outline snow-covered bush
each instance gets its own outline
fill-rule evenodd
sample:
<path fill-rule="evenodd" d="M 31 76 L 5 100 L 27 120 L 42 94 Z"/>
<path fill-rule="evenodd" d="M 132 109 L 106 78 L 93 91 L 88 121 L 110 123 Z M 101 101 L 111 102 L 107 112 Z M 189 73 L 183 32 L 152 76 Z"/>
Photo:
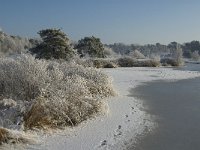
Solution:
<path fill-rule="evenodd" d="M 12 36 L 8 35 L 1 31 L 0 32 L 0 51 L 1 55 L 7 55 L 15 53 L 27 52 L 25 51 L 30 48 L 34 45 L 28 38 L 22 38 L 18 36 Z"/>
<path fill-rule="evenodd" d="M 152 54 L 150 55 L 150 59 L 157 61 L 160 61 L 161 60 L 160 55 Z"/>
<path fill-rule="evenodd" d="M 112 79 L 105 74 L 98 70 L 90 67 L 91 68 L 86 68 L 80 65 L 72 64 L 71 64 L 64 63 L 60 65 L 60 68 L 64 74 L 64 77 L 71 77 L 75 75 L 79 76 L 79 77 L 83 78 L 86 83 L 86 86 L 89 90 L 93 97 L 95 96 L 102 97 L 102 98 L 107 97 L 114 94 L 114 92 L 112 88 Z"/>
<path fill-rule="evenodd" d="M 171 58 L 164 58 L 160 60 L 160 61 L 163 66 L 179 66 L 179 63 L 175 60 Z"/>
<path fill-rule="evenodd" d="M 183 57 L 183 53 L 182 49 L 180 45 L 177 45 L 175 49 L 172 50 L 172 58 L 175 63 L 174 66 L 180 66 L 184 64 Z"/>
<path fill-rule="evenodd" d="M 117 58 L 118 65 L 121 67 L 133 67 L 136 60 L 130 57 L 123 57 L 118 59 Z"/>
<path fill-rule="evenodd" d="M 106 46 L 104 46 L 104 53 L 107 58 L 115 58 L 119 55 L 113 51 L 112 48 L 110 48 Z"/>
<path fill-rule="evenodd" d="M 199 52 L 198 51 L 194 51 L 191 55 L 191 58 L 196 61 L 198 61 L 200 58 Z"/>
<path fill-rule="evenodd" d="M 0 105 L 0 111 L 7 111 L 12 110 L 11 116 L 14 115 L 14 118 L 10 120 L 10 125 L 13 124 L 22 128 L 24 124 L 25 129 L 34 128 L 59 127 L 69 125 L 75 125 L 100 112 L 104 103 L 101 99 L 114 95 L 115 93 L 112 87 L 112 80 L 105 74 L 93 68 L 86 68 L 80 65 L 65 62 L 59 63 L 53 61 L 39 60 L 30 55 L 26 55 L 18 55 L 11 57 L 7 57 L 0 59 L 0 103 L 5 99 L 9 99 L 16 105 L 10 106 L 6 109 L 2 109 Z M 7 125 L 6 126 L 12 129 L 14 127 Z M 6 120 L 2 120 L 3 123 Z"/>
<path fill-rule="evenodd" d="M 12 57 L 14 58 L 8 57 L 6 57 L 2 59 L 0 59 L 0 94 L 5 98 L 10 98 L 16 100 L 23 100 L 30 101 L 38 96 L 43 88 L 47 88 L 46 87 L 50 81 L 50 79 L 46 70 L 48 63 L 44 61 L 37 60 L 33 57 L 29 55 L 16 55 Z"/>
<path fill-rule="evenodd" d="M 159 61 L 152 59 L 153 60 L 148 60 L 136 61 L 134 62 L 133 67 L 159 67 L 160 65 L 160 61 Z"/>
<path fill-rule="evenodd" d="M 131 52 L 130 52 L 129 56 L 137 59 L 144 59 L 145 57 L 140 51 L 136 50 L 135 50 Z"/>
<path fill-rule="evenodd" d="M 74 62 L 85 67 L 89 67 L 100 68 L 114 68 L 118 67 L 117 64 L 117 63 L 116 59 L 106 58 L 87 58 L 89 59 L 83 58 L 79 58 L 77 59 L 78 58 L 74 59 Z"/>
<path fill-rule="evenodd" d="M 107 59 L 92 59 L 91 61 L 93 62 L 93 66 L 97 68 L 116 68 L 117 66 L 117 64 L 115 60 Z"/>
<path fill-rule="evenodd" d="M 94 67 L 93 61 L 92 60 L 94 59 L 90 58 L 81 58 L 76 56 L 76 57 L 73 58 L 71 62 L 73 62 L 79 65 L 81 65 L 85 67 Z"/>
<path fill-rule="evenodd" d="M 140 60 L 134 59 L 130 57 L 120 57 L 122 58 L 114 59 L 86 59 L 88 60 L 82 59 L 82 63 L 80 63 L 81 61 L 79 63 L 84 66 L 87 66 L 87 64 L 90 64 L 89 67 L 92 67 L 90 66 L 97 68 L 108 68 L 125 67 L 156 67 L 160 66 L 160 60 L 153 59 L 145 60 L 146 59 Z M 87 63 L 86 62 L 87 60 Z"/>

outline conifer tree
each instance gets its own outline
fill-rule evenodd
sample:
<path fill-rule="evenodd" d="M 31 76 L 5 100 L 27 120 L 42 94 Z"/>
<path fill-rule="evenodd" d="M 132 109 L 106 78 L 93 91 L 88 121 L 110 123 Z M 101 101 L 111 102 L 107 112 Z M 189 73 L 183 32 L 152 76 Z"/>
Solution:
<path fill-rule="evenodd" d="M 86 37 L 83 39 L 79 40 L 78 44 L 76 46 L 77 51 L 80 55 L 82 57 L 89 55 L 90 57 L 94 57 L 103 58 L 105 57 L 104 51 L 104 47 L 99 38 L 97 38 L 93 36 L 91 37 Z"/>
<path fill-rule="evenodd" d="M 75 53 L 69 42 L 69 40 L 64 32 L 63 32 L 59 29 L 46 29 L 38 32 L 38 33 L 42 39 L 42 42 L 36 46 L 37 47 L 31 49 L 31 52 L 35 54 L 37 58 L 52 59 L 63 59 L 67 60 L 72 57 Z"/>

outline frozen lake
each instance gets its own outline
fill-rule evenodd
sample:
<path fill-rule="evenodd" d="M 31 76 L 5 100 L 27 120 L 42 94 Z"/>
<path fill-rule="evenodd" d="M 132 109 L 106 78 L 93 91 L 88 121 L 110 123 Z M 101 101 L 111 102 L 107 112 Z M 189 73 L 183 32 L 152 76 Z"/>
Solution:
<path fill-rule="evenodd" d="M 138 143 L 135 147 L 131 147 L 130 149 L 143 150 L 196 150 L 200 149 L 200 78 L 196 78 L 194 79 L 190 79 L 173 82 L 158 81 L 146 84 L 147 85 L 140 86 L 131 90 L 131 96 L 144 100 L 145 111 L 154 116 L 155 120 L 158 125 L 155 131 L 152 132 L 141 138 Z M 194 64 L 193 65 L 189 64 L 188 66 L 181 69 L 188 70 L 200 70 L 200 65 Z"/>

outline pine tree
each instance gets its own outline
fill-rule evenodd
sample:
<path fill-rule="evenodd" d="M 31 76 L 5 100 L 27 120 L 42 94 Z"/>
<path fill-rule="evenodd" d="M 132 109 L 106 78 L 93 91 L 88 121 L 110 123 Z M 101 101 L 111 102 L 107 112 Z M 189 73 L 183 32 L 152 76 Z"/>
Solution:
<path fill-rule="evenodd" d="M 79 40 L 78 44 L 76 46 L 76 50 L 77 48 L 78 52 L 82 58 L 83 57 L 89 55 L 90 57 L 94 57 L 103 58 L 105 57 L 104 51 L 104 47 L 99 38 L 97 38 L 93 36 L 91 37 L 86 37 L 83 39 Z"/>
<path fill-rule="evenodd" d="M 38 32 L 38 33 L 42 39 L 42 42 L 36 46 L 37 47 L 31 49 L 31 52 L 35 54 L 37 58 L 52 59 L 63 59 L 67 60 L 72 57 L 75 53 L 73 49 L 70 45 L 69 40 L 64 32 L 63 32 L 59 29 L 46 29 Z"/>

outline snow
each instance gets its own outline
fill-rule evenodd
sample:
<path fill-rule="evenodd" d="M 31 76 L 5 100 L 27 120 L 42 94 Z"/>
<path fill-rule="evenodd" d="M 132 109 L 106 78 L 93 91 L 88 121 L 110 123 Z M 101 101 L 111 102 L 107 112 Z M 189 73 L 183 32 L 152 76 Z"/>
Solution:
<path fill-rule="evenodd" d="M 137 140 L 137 135 L 142 135 L 144 132 L 153 130 L 155 126 L 153 118 L 144 111 L 142 110 L 143 106 L 142 101 L 128 96 L 130 88 L 133 88 L 144 83 L 149 82 L 155 80 L 163 80 L 172 81 L 191 78 L 200 77 L 200 72 L 174 70 L 171 68 L 163 68 L 125 68 L 105 69 L 102 70 L 113 77 L 114 83 L 113 81 L 114 86 L 118 92 L 118 96 L 108 99 L 108 107 L 109 109 L 107 115 L 97 116 L 97 117 L 87 121 L 76 127 L 66 129 L 66 130 L 43 136 L 41 138 L 42 143 L 35 145 L 30 146 L 28 149 L 34 149 L 53 150 L 57 149 L 62 150 L 116 150 L 126 149 L 126 146 L 133 143 Z"/>

